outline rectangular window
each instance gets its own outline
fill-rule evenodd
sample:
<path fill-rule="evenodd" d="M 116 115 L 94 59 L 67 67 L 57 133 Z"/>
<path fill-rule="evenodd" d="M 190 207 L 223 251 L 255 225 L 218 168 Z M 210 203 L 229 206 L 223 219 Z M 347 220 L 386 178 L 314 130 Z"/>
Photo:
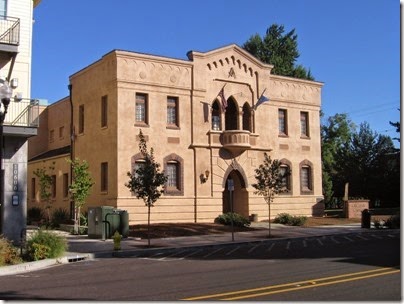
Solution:
<path fill-rule="evenodd" d="M 0 19 L 3 19 L 4 20 L 7 15 L 7 0 L 0 0 Z"/>
<path fill-rule="evenodd" d="M 279 109 L 278 112 L 279 131 L 279 135 L 286 135 L 288 134 L 287 129 L 287 111 L 284 109 Z"/>
<path fill-rule="evenodd" d="M 36 198 L 36 182 L 35 178 L 32 178 L 31 181 L 31 198 L 34 199 Z"/>
<path fill-rule="evenodd" d="M 177 178 L 178 174 L 177 169 L 178 171 L 178 167 L 176 162 L 171 162 L 167 163 L 167 175 L 168 179 L 167 180 L 167 184 L 168 188 L 174 189 L 178 189 L 178 180 Z"/>
<path fill-rule="evenodd" d="M 309 127 L 308 116 L 308 112 L 301 112 L 300 114 L 301 132 L 301 136 L 304 137 L 309 137 Z"/>
<path fill-rule="evenodd" d="M 101 127 L 107 127 L 108 123 L 108 96 L 106 95 L 101 97 Z"/>
<path fill-rule="evenodd" d="M 69 196 L 69 175 L 66 173 L 64 173 L 63 176 L 63 197 L 66 198 Z"/>
<path fill-rule="evenodd" d="M 54 132 L 55 134 L 54 130 L 50 130 L 49 135 L 49 141 L 50 143 L 54 142 Z"/>
<path fill-rule="evenodd" d="M 63 139 L 64 137 L 64 126 L 61 126 L 59 129 L 59 139 Z"/>
<path fill-rule="evenodd" d="M 103 162 L 102 164 L 101 162 L 101 192 L 107 192 L 108 190 L 108 164 L 107 162 Z"/>
<path fill-rule="evenodd" d="M 78 116 L 79 122 L 79 131 L 78 129 L 79 134 L 85 133 L 84 132 L 84 105 L 80 105 L 79 108 L 79 118 Z"/>
<path fill-rule="evenodd" d="M 136 93 L 136 99 L 135 118 L 135 122 L 139 124 L 146 124 L 148 123 L 147 118 L 147 108 L 148 104 L 147 95 L 145 94 Z"/>
<path fill-rule="evenodd" d="M 167 97 L 167 125 L 171 127 L 177 127 L 179 126 L 178 119 L 178 98 L 176 97 Z"/>
<path fill-rule="evenodd" d="M 52 198 L 55 198 L 56 196 L 56 189 L 57 191 L 56 184 L 56 175 L 52 175 L 51 178 L 52 185 L 51 186 L 51 194 Z"/>

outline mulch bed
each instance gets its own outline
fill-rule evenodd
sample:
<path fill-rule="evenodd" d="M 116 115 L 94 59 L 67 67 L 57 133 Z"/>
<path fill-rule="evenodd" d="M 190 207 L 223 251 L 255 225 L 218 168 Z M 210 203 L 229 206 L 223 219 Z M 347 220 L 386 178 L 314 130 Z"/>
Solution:
<path fill-rule="evenodd" d="M 220 234 L 228 232 L 231 232 L 231 226 L 225 226 L 220 224 L 208 223 L 165 223 L 160 224 L 150 224 L 150 238 L 165 238 L 169 237 L 190 236 L 198 235 L 215 234 Z M 148 237 L 148 225 L 134 225 L 130 227 L 129 236 L 134 237 L 142 238 L 143 239 Z M 245 227 L 234 227 L 234 232 L 247 231 L 252 231 L 256 230 L 255 228 Z"/>

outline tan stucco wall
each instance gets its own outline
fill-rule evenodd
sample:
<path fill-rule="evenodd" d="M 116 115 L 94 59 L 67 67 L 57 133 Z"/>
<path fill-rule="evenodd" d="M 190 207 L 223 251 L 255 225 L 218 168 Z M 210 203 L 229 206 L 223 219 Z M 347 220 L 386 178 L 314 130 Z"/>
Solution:
<path fill-rule="evenodd" d="M 255 195 L 252 185 L 255 181 L 254 171 L 262 161 L 264 152 L 268 152 L 273 159 L 286 159 L 291 163 L 292 175 L 292 193 L 278 196 L 271 207 L 273 216 L 281 212 L 294 214 L 311 215 L 314 207 L 322 195 L 320 139 L 320 127 L 321 83 L 271 75 L 272 66 L 261 63 L 237 46 L 231 45 L 207 53 L 189 52 L 189 60 L 181 60 L 123 51 L 112 51 L 96 62 L 71 76 L 74 121 L 75 128 L 74 155 L 89 162 L 95 184 L 87 206 L 111 205 L 128 211 L 131 225 L 147 221 L 147 209 L 142 201 L 133 196 L 125 185 L 128 180 L 127 173 L 131 168 L 131 158 L 139 153 L 138 136 L 140 128 L 147 139 L 147 146 L 154 149 L 156 161 L 164 168 L 164 157 L 174 154 L 183 159 L 183 194 L 174 196 L 163 195 L 152 210 L 152 222 L 210 222 L 223 211 L 222 197 L 226 186 L 226 180 L 233 167 L 241 179 L 236 181 L 234 196 L 235 210 L 247 214 L 257 213 L 260 219 L 267 218 L 268 208 L 263 198 Z M 222 147 L 222 131 L 211 131 L 211 115 L 210 108 L 224 84 L 225 97 L 234 99 L 238 107 L 240 130 L 242 117 L 241 108 L 247 102 L 252 108 L 264 90 L 270 101 L 263 104 L 252 114 L 253 130 L 249 135 L 251 148 L 234 156 Z M 135 124 L 135 93 L 148 94 L 148 125 L 142 126 Z M 300 194 L 300 164 L 304 161 L 311 161 L 313 174 L 313 191 L 309 194 Z M 167 96 L 179 97 L 179 128 L 166 128 Z M 278 108 L 286 109 L 288 113 L 288 137 L 278 136 Z M 309 112 L 310 138 L 300 138 L 300 111 Z M 108 162 L 109 170 L 108 192 L 102 193 L 100 189 L 100 167 L 102 162 Z M 101 100 L 102 95 L 108 95 L 108 127 L 100 128 Z M 80 104 L 85 106 L 85 131 L 78 135 L 78 111 Z M 211 173 L 206 183 L 201 181 L 199 176 L 207 170 Z M 58 119 L 53 115 L 48 115 L 49 120 Z"/>

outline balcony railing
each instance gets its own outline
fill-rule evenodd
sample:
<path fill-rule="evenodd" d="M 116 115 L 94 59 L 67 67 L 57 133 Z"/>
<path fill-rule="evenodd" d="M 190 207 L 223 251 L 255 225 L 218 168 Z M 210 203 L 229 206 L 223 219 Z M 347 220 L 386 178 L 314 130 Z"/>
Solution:
<path fill-rule="evenodd" d="M 15 46 L 19 45 L 20 39 L 20 19 L 18 18 L 6 16 L 0 16 L 0 44 L 15 45 Z"/>
<path fill-rule="evenodd" d="M 18 126 L 27 127 L 39 127 L 39 104 L 38 100 L 34 100 L 28 101 L 30 102 L 22 101 L 17 103 L 12 101 L 9 105 L 7 114 L 5 118 L 4 125 Z"/>
<path fill-rule="evenodd" d="M 251 148 L 250 139 L 250 131 L 242 130 L 224 130 L 221 137 L 221 142 L 224 148 L 232 152 L 242 152 L 246 150 Z"/>

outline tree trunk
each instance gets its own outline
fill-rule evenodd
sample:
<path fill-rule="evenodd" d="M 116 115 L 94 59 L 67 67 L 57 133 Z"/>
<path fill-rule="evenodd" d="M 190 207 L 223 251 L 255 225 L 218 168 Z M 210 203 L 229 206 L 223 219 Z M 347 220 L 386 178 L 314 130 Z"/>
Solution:
<path fill-rule="evenodd" d="M 271 237 L 271 214 L 270 207 L 270 203 L 268 203 L 268 221 L 269 219 L 268 223 L 269 227 L 268 225 L 268 237 Z"/>
<path fill-rule="evenodd" d="M 148 233 L 147 231 L 148 237 L 148 247 L 150 247 L 150 204 L 148 204 Z"/>

